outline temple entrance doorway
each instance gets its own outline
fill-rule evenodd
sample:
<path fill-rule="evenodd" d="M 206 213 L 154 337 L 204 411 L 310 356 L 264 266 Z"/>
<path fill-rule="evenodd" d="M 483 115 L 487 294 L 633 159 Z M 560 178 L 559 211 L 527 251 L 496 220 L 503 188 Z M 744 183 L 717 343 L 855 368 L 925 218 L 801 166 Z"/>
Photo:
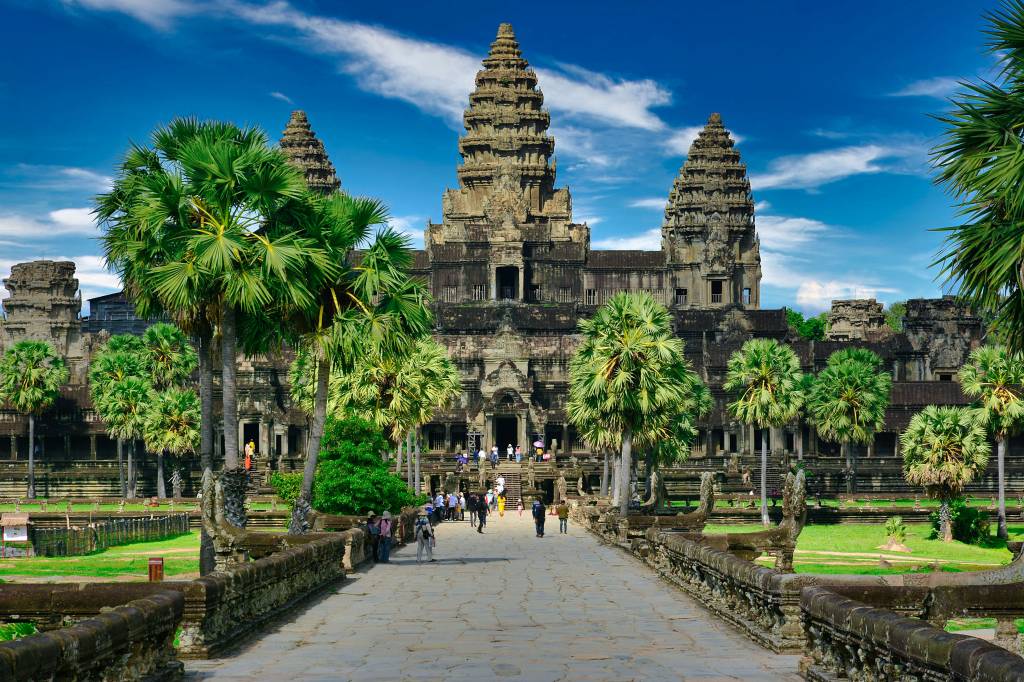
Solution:
<path fill-rule="evenodd" d="M 506 456 L 506 448 L 508 444 L 517 445 L 518 433 L 518 421 L 516 416 L 496 416 L 494 419 L 494 444 L 498 446 L 500 456 L 503 458 Z"/>
<path fill-rule="evenodd" d="M 244 455 L 244 446 L 248 444 L 250 441 L 253 442 L 258 452 L 260 444 L 259 422 L 249 422 L 243 424 L 243 446 L 241 449 L 240 455 Z"/>
<path fill-rule="evenodd" d="M 496 272 L 497 286 L 497 300 L 518 300 L 518 295 L 519 273 L 518 268 L 514 266 L 498 267 Z"/>

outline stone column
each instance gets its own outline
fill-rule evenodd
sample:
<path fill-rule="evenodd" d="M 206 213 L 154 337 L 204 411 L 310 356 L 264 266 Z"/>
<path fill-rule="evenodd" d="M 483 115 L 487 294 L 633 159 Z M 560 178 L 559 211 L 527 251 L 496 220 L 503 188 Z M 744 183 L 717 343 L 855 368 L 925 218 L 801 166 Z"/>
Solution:
<path fill-rule="evenodd" d="M 489 456 L 490 450 L 490 446 L 494 444 L 495 438 L 493 431 L 493 417 L 490 415 L 485 415 L 485 421 L 483 434 L 481 436 L 482 441 L 481 446 Z"/>
<path fill-rule="evenodd" d="M 259 422 L 259 431 L 258 452 L 263 458 L 268 458 L 270 454 L 270 424 L 261 418 Z"/>
<path fill-rule="evenodd" d="M 562 423 L 562 437 L 561 441 L 562 451 L 565 454 L 569 454 L 571 450 L 571 445 L 569 441 L 568 432 L 568 425 L 567 420 Z"/>
<path fill-rule="evenodd" d="M 528 452 L 527 431 L 527 414 L 522 414 L 517 419 L 517 432 L 518 444 L 524 452 Z"/>
<path fill-rule="evenodd" d="M 64 451 L 65 459 L 71 459 L 71 443 L 70 434 L 65 434 L 63 440 L 64 438 Z"/>
<path fill-rule="evenodd" d="M 17 435 L 10 435 L 10 458 L 12 461 L 17 460 Z"/>
<path fill-rule="evenodd" d="M 245 431 L 245 427 L 248 423 L 248 422 L 240 420 L 238 426 L 238 451 L 241 458 L 244 452 L 245 444 L 245 439 L 244 435 Z"/>
<path fill-rule="evenodd" d="M 282 444 L 281 451 L 277 454 L 281 457 L 286 456 L 289 454 L 290 443 L 289 445 L 289 430 L 287 426 L 285 426 L 281 433 L 282 437 Z"/>
<path fill-rule="evenodd" d="M 94 433 L 89 436 L 90 446 L 90 457 L 94 462 L 97 458 L 97 437 Z"/>
<path fill-rule="evenodd" d="M 444 443 L 443 450 L 446 452 L 450 452 L 454 450 L 452 442 L 451 433 L 451 423 L 446 421 L 444 425 L 445 432 L 444 439 Z M 428 444 L 429 447 L 429 441 Z"/>
<path fill-rule="evenodd" d="M 732 446 L 732 441 L 733 435 L 731 431 L 727 429 L 723 429 L 723 454 L 727 455 L 731 452 Z"/>

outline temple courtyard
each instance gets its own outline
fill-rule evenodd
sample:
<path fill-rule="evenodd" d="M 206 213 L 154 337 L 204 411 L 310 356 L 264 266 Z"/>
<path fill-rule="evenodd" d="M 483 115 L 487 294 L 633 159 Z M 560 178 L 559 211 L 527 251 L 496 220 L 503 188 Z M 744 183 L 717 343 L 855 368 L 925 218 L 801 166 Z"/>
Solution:
<path fill-rule="evenodd" d="M 360 571 L 261 636 L 219 659 L 187 662 L 187 680 L 301 679 L 306 680 L 502 679 L 515 680 L 797 680 L 798 656 L 773 655 L 718 619 L 620 549 L 602 545 L 594 536 L 571 524 L 568 535 L 559 535 L 557 519 L 549 517 L 544 538 L 536 539 L 531 518 L 492 515 L 482 536 L 463 521 L 440 525 L 434 563 L 417 565 L 414 544 L 401 549 L 390 562 Z"/>

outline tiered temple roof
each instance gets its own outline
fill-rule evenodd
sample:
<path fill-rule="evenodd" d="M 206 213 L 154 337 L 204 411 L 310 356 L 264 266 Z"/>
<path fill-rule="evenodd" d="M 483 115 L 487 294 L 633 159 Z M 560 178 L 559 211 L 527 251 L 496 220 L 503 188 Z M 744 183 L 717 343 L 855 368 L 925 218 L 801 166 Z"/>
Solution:
<path fill-rule="evenodd" d="M 293 112 L 280 140 L 280 147 L 291 163 L 304 172 L 308 184 L 311 189 L 326 194 L 336 191 L 340 188 L 340 182 L 336 175 L 335 169 L 328 157 L 322 141 L 317 138 L 304 111 L 298 110 Z"/>
<path fill-rule="evenodd" d="M 718 213 L 723 224 L 730 232 L 744 232 L 753 228 L 754 206 L 745 164 L 741 162 L 739 152 L 718 113 L 713 113 L 690 147 L 688 155 L 673 185 L 665 212 L 664 229 L 685 236 L 705 231 L 710 217 Z"/>
<path fill-rule="evenodd" d="M 537 86 L 537 76 L 523 57 L 511 25 L 503 22 L 499 27 L 497 36 L 483 62 L 484 68 L 476 74 L 476 89 L 469 96 L 470 105 L 463 116 L 467 134 L 458 143 L 463 162 L 458 171 L 460 186 L 467 188 L 495 185 L 498 168 L 509 163 L 521 177 L 524 186 L 539 185 L 548 190 L 553 187 L 555 171 L 548 161 L 554 150 L 554 139 L 546 134 L 550 120 L 548 112 L 543 109 L 543 94 Z"/>

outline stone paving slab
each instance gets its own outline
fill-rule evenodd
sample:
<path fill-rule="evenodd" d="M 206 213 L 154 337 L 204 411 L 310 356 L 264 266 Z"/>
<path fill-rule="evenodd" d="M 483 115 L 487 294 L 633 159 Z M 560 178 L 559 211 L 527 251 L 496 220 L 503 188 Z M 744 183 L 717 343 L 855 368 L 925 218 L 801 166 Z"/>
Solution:
<path fill-rule="evenodd" d="M 434 563 L 417 565 L 414 548 L 404 548 L 391 561 L 357 573 L 337 589 L 224 659 L 186 663 L 188 680 L 384 680 L 485 680 L 541 682 L 545 680 L 679 680 L 708 682 L 730 680 L 797 680 L 798 657 L 771 654 L 720 621 L 626 553 L 603 545 L 582 529 L 570 527 L 569 534 L 559 535 L 557 520 L 548 520 L 546 537 L 536 539 L 531 519 L 514 515 L 492 516 L 482 536 L 465 523 L 444 523 L 440 528 Z"/>

